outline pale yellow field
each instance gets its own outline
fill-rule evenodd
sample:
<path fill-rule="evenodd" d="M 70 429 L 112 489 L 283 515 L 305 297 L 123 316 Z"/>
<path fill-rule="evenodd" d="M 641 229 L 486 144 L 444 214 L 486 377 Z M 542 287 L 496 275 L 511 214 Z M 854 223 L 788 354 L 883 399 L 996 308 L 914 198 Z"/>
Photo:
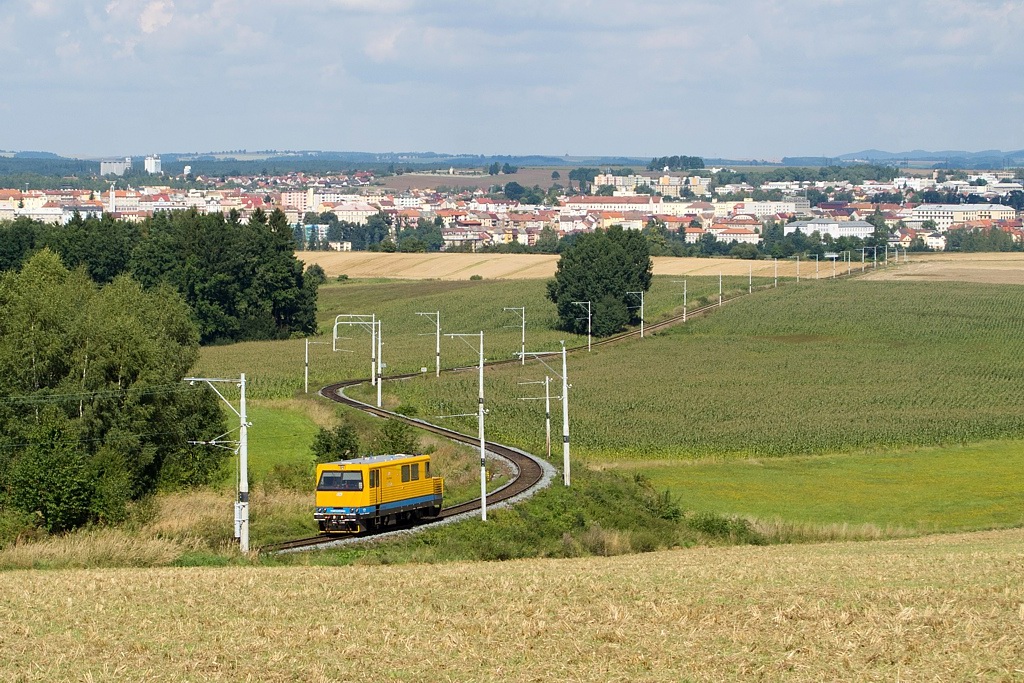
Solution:
<path fill-rule="evenodd" d="M 475 274 L 487 279 L 546 279 L 554 276 L 559 256 L 532 254 L 469 254 L 457 253 L 411 254 L 368 252 L 298 252 L 296 256 L 307 264 L 319 263 L 330 278 L 344 273 L 351 278 L 376 278 L 466 280 Z M 775 264 L 769 260 L 752 261 L 728 259 L 653 257 L 654 273 L 658 275 L 748 275 L 752 267 L 754 277 L 770 277 L 774 275 Z M 797 273 L 796 261 L 778 261 L 778 273 L 780 277 L 795 277 Z M 805 261 L 800 264 L 801 277 L 815 278 L 815 263 Z M 831 265 L 823 262 L 820 266 L 820 278 L 831 277 Z"/>
<path fill-rule="evenodd" d="M 439 565 L 8 572 L 0 596 L 0 681 L 178 681 L 448 681 L 915 680 L 1018 680 L 1024 677 L 1024 530 L 1016 530 L 896 541 L 796 546 L 703 548 L 609 558 Z"/>
<path fill-rule="evenodd" d="M 297 256 L 308 264 L 319 263 L 330 278 L 345 273 L 351 278 L 379 278 L 464 280 L 475 274 L 488 279 L 544 279 L 554 276 L 559 256 L 555 255 L 465 254 L 412 254 L 361 252 L 298 252 Z M 1024 284 L 1024 254 L 1011 253 L 961 254 L 910 254 L 910 262 L 872 268 L 871 262 L 865 263 L 863 272 L 859 260 L 849 264 L 836 263 L 835 274 L 861 273 L 873 279 L 917 279 L 993 283 Z M 717 258 L 691 258 L 653 257 L 655 275 L 677 276 L 690 275 L 715 276 L 720 273 L 727 276 L 753 275 L 762 278 L 774 276 L 776 264 L 768 259 L 755 261 Z M 834 274 L 831 262 L 804 259 L 799 264 L 794 260 L 780 260 L 777 265 L 779 277 L 810 279 L 828 279 Z"/>
<path fill-rule="evenodd" d="M 911 254 L 909 263 L 900 263 L 899 268 L 878 270 L 869 275 L 870 279 L 948 281 L 971 282 L 995 284 L 1024 284 L 1024 253 L 990 253 L 956 254 L 937 253 L 935 254 Z"/>

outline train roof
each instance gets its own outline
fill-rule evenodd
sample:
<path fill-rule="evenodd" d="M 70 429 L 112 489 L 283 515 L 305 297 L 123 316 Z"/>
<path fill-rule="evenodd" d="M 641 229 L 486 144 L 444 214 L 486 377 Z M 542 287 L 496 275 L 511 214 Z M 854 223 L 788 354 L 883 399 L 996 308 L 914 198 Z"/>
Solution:
<path fill-rule="evenodd" d="M 424 454 L 388 454 L 384 455 L 375 455 L 346 460 L 336 461 L 326 464 L 343 466 L 348 465 L 373 465 L 415 458 L 420 458 L 429 457 Z"/>

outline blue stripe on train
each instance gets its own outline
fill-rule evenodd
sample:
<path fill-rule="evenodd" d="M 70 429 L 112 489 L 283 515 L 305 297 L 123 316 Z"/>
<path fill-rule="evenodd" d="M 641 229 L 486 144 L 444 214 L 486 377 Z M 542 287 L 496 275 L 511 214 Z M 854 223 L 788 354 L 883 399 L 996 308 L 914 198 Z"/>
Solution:
<path fill-rule="evenodd" d="M 387 503 L 382 503 L 379 507 L 381 512 L 386 512 L 392 509 L 407 507 L 411 505 L 426 504 L 437 502 L 441 497 L 434 495 L 428 495 L 414 498 L 404 499 Z M 372 515 L 375 511 L 375 506 L 368 506 L 357 508 L 325 508 L 324 514 L 345 514 L 361 516 Z"/>

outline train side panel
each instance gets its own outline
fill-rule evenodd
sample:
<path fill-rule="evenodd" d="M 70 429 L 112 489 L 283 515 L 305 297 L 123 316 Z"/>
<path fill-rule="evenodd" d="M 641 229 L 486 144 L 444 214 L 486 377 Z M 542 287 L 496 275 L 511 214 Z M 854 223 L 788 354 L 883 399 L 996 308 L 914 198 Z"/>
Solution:
<path fill-rule="evenodd" d="M 322 533 L 356 533 L 388 524 L 398 523 L 436 514 L 440 511 L 443 498 L 443 478 L 429 476 L 429 455 L 392 455 L 371 457 L 318 465 L 315 518 Z"/>

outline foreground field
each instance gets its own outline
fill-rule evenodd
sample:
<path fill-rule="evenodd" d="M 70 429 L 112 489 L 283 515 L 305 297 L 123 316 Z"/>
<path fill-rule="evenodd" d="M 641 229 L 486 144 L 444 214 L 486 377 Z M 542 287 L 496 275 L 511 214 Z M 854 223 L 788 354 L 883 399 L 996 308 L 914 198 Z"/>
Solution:
<path fill-rule="evenodd" d="M 1024 594 L 1018 577 L 1024 569 L 1024 531 L 1013 531 L 823 546 L 705 548 L 610 558 L 403 567 L 117 570 L 7 573 L 0 608 L 1 680 L 297 680 L 660 681 L 671 680 L 1017 680 L 1024 675 Z"/>

